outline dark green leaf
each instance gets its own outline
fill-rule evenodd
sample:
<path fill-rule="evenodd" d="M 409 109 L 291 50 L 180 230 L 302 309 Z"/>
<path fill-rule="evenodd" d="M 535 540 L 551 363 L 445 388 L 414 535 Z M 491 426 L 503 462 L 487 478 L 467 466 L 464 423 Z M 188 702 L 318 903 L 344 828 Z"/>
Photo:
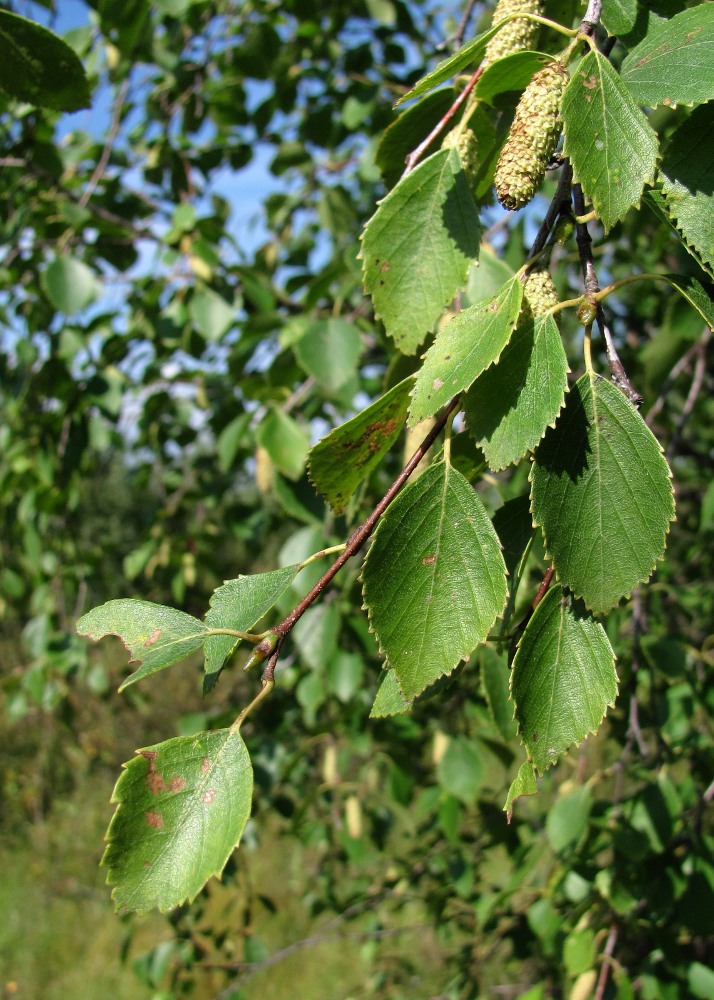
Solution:
<path fill-rule="evenodd" d="M 392 188 L 399 180 L 406 168 L 406 158 L 426 137 L 452 104 L 455 97 L 455 91 L 451 86 L 429 94 L 420 101 L 406 110 L 386 129 L 381 138 L 375 154 L 375 160 L 379 168 L 387 188 Z M 443 136 L 441 133 L 426 150 L 424 159 L 440 149 Z"/>
<path fill-rule="evenodd" d="M 408 410 L 409 393 L 414 381 L 412 376 L 396 385 L 367 408 L 329 434 L 313 447 L 309 455 L 309 476 L 318 491 L 324 495 L 336 513 L 341 513 L 361 481 L 379 465 L 402 431 Z"/>
<path fill-rule="evenodd" d="M 714 161 L 712 155 L 714 144 L 714 104 L 709 103 L 694 110 L 684 123 L 675 131 L 671 137 L 660 168 L 662 177 L 662 191 L 665 196 L 669 213 L 688 246 L 693 247 L 710 268 L 714 270 Z M 714 72 L 714 41 L 712 47 L 712 72 Z"/>
<path fill-rule="evenodd" d="M 533 518 L 542 527 L 548 552 L 553 561 L 559 580 L 583 600 L 597 614 L 606 612 L 650 575 L 664 550 L 669 524 L 675 515 L 671 475 L 660 446 L 638 412 L 613 384 L 598 376 L 585 374 L 566 396 L 566 405 L 556 424 L 537 449 L 531 473 Z"/>
<path fill-rule="evenodd" d="M 480 78 L 475 89 L 478 99 L 490 104 L 494 98 L 504 93 L 515 91 L 522 91 L 528 84 L 535 73 L 553 60 L 552 56 L 540 52 L 530 51 L 520 51 L 504 57 L 489 65 Z"/>
<path fill-rule="evenodd" d="M 498 471 L 515 462 L 535 448 L 548 426 L 552 426 L 563 404 L 567 385 L 568 364 L 554 316 L 545 316 L 522 325 L 514 333 L 497 363 L 482 373 L 472 385 L 463 402 L 469 430 L 484 453 L 492 470 Z"/>
<path fill-rule="evenodd" d="M 0 63 L 0 87 L 15 99 L 59 111 L 74 111 L 90 106 L 90 89 L 83 67 L 76 54 L 62 39 L 42 26 L 6 10 L 0 10 L 0 43 L 2 47 L 2 59 Z"/>
<path fill-rule="evenodd" d="M 579 744 L 588 734 L 597 730 L 608 707 L 614 704 L 617 693 L 615 658 L 603 628 L 586 610 L 581 602 L 564 593 L 559 587 L 553 587 L 537 607 L 520 641 L 512 667 L 511 690 L 520 736 L 531 761 L 539 773 L 544 773 L 573 743 Z"/>

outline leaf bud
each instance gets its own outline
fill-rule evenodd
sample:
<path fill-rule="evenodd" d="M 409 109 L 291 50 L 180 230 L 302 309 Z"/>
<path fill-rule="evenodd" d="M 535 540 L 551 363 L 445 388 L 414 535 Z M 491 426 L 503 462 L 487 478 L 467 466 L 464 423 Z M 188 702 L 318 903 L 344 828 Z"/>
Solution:
<path fill-rule="evenodd" d="M 563 97 L 569 78 L 567 70 L 561 62 L 555 61 L 536 73 L 523 93 L 516 109 L 511 128 L 500 155 L 494 178 L 498 200 L 506 209 L 517 210 L 529 203 L 542 183 L 548 164 L 557 146 L 562 127 L 560 111 Z"/>
<path fill-rule="evenodd" d="M 504 57 L 522 51 L 534 48 L 539 34 L 540 25 L 526 17 L 520 17 L 508 22 L 488 44 L 482 64 L 484 68 Z M 540 0 L 499 0 L 495 8 L 492 22 L 494 26 L 503 21 L 507 16 L 515 14 L 528 14 L 543 15 L 544 3 Z"/>

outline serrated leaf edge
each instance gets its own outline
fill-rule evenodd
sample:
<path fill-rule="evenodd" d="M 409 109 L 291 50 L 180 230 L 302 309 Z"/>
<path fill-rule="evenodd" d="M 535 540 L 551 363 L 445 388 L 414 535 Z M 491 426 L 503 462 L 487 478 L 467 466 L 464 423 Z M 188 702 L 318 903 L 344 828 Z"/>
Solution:
<path fill-rule="evenodd" d="M 557 413 L 552 421 L 546 424 L 538 440 L 534 446 L 528 449 L 516 459 L 510 462 L 503 464 L 493 464 L 490 462 L 486 448 L 481 442 L 487 439 L 477 440 L 470 427 L 468 419 L 465 419 L 465 426 L 467 431 L 477 447 L 481 448 L 492 472 L 500 472 L 518 463 L 528 456 L 532 456 L 535 450 L 542 440 L 549 429 L 554 429 L 558 419 L 565 405 L 570 387 L 566 384 L 562 399 Z M 571 370 L 566 358 L 566 369 L 565 374 L 567 383 L 567 377 Z M 505 344 L 504 350 L 509 345 Z M 518 327 L 516 324 L 516 331 Z"/>
<path fill-rule="evenodd" d="M 560 752 L 551 758 L 549 764 L 541 770 L 534 762 L 521 736 L 522 732 L 521 726 L 516 716 L 517 705 L 513 693 L 513 666 L 525 636 L 525 629 L 518 642 L 511 669 L 509 680 L 509 697 L 514 706 L 514 712 L 513 719 L 516 723 L 518 736 L 527 756 L 527 760 L 532 766 L 537 776 L 542 776 L 560 760 L 574 749 L 578 749 L 588 737 L 597 733 L 607 715 L 609 709 L 614 708 L 619 695 L 620 679 L 615 668 L 616 688 L 614 699 L 605 703 L 606 707 L 594 728 L 590 728 L 579 741 L 575 740 Z M 613 666 L 617 665 L 617 657 L 603 627 L 603 632 L 613 657 Z M 579 599 L 575 593 L 558 582 L 560 589 L 566 591 Z"/>
<path fill-rule="evenodd" d="M 155 750 L 157 745 L 136 749 L 132 758 L 121 765 L 122 772 L 116 782 L 110 798 L 110 804 L 116 804 L 117 807 L 109 823 L 104 839 L 106 846 L 99 864 L 107 869 L 106 885 L 112 887 L 110 897 L 115 904 L 116 912 L 134 912 L 140 915 L 144 915 L 156 909 L 161 913 L 165 914 L 187 902 L 192 904 L 211 878 L 220 878 L 231 855 L 237 848 L 244 832 L 247 821 L 241 830 L 237 841 L 228 852 L 220 869 L 215 869 L 209 873 L 206 879 L 193 895 L 187 894 L 180 900 L 166 907 L 160 904 L 140 909 L 136 909 L 117 902 L 117 895 L 120 889 L 120 884 L 116 879 L 112 880 L 112 873 L 117 869 L 111 867 L 105 860 L 112 841 L 111 832 L 116 819 L 126 803 L 126 799 L 120 799 L 115 795 L 123 773 L 136 759 L 147 751 Z M 251 771 L 251 799 L 252 799 L 254 780 L 251 760 L 248 754 L 248 759 Z M 211 770 L 218 766 L 220 758 L 219 754 Z M 208 735 L 217 731 L 213 730 Z"/>
<path fill-rule="evenodd" d="M 601 609 L 597 610 L 589 604 L 585 595 L 572 588 L 568 582 L 564 581 L 550 551 L 548 538 L 544 526 L 536 519 L 533 509 L 533 495 L 532 491 L 533 477 L 533 468 L 536 456 L 532 455 L 528 479 L 531 489 L 529 493 L 530 501 L 529 509 L 531 514 L 533 527 L 541 530 L 545 549 L 544 554 L 545 558 L 553 565 L 557 582 L 565 589 L 578 599 L 582 600 L 588 610 L 596 617 L 607 614 L 621 603 L 622 599 L 629 600 L 637 587 L 648 582 L 657 568 L 658 563 L 664 561 L 666 552 L 666 540 L 669 536 L 671 524 L 677 521 L 674 490 L 671 490 L 674 513 L 668 522 L 664 531 L 663 546 L 661 553 L 655 560 L 649 572 L 638 580 L 628 593 L 622 594 L 615 603 Z M 659 447 L 660 453 L 664 456 L 669 480 L 673 482 L 673 474 L 667 461 L 664 449 L 659 441 L 653 434 L 654 439 Z M 594 384 L 591 378 L 591 386 Z"/>

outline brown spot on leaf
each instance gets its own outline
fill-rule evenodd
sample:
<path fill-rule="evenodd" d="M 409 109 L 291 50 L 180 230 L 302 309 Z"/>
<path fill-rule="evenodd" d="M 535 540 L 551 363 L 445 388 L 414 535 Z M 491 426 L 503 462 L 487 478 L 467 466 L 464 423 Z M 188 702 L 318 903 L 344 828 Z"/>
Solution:
<path fill-rule="evenodd" d="M 436 562 L 436 554 L 425 556 L 421 563 L 426 566 L 431 565 Z"/>
<path fill-rule="evenodd" d="M 163 817 L 159 812 L 147 811 L 145 814 L 148 824 L 155 829 L 162 829 L 164 825 Z"/>
<path fill-rule="evenodd" d="M 390 270 L 390 266 L 388 261 L 385 261 L 381 264 L 380 269 L 380 273 L 384 274 L 385 273 Z"/>
<path fill-rule="evenodd" d="M 598 82 L 597 78 L 595 74 L 591 74 L 590 76 L 586 76 L 582 73 L 583 85 L 586 89 L 593 90 L 597 88 Z"/>
<path fill-rule="evenodd" d="M 444 383 L 441 379 L 437 378 L 433 380 L 432 388 L 435 390 L 439 390 L 444 384 Z"/>
<path fill-rule="evenodd" d="M 205 757 L 202 761 L 200 767 L 200 771 L 203 775 L 207 774 L 210 770 L 211 765 L 209 757 Z"/>
<path fill-rule="evenodd" d="M 146 780 L 149 788 L 153 795 L 157 795 L 159 792 L 167 790 L 167 786 L 164 782 L 162 777 L 158 772 L 149 770 Z"/>
<path fill-rule="evenodd" d="M 211 804 L 215 799 L 216 793 L 216 789 L 208 789 L 204 794 L 202 800 L 204 804 Z"/>
<path fill-rule="evenodd" d="M 172 793 L 177 793 L 183 790 L 188 787 L 186 782 L 182 776 L 176 776 L 171 780 L 170 785 L 170 789 Z"/>
<path fill-rule="evenodd" d="M 493 300 L 489 305 L 488 307 L 488 311 L 495 312 L 499 311 L 498 310 L 498 302 L 497 300 Z"/>
<path fill-rule="evenodd" d="M 149 647 L 157 642 L 162 633 L 162 629 L 157 627 L 146 640 L 143 645 L 146 647 Z"/>

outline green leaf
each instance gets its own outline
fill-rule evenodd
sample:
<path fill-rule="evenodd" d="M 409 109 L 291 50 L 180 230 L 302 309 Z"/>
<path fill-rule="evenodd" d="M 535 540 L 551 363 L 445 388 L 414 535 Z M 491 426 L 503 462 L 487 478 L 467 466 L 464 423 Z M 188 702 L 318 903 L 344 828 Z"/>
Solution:
<path fill-rule="evenodd" d="M 462 802 L 466 805 L 472 804 L 475 800 L 484 777 L 484 765 L 475 743 L 463 737 L 458 736 L 449 739 L 447 746 L 436 767 L 437 780 L 442 789 Z"/>
<path fill-rule="evenodd" d="M 402 431 L 408 410 L 409 394 L 415 380 L 410 376 L 395 386 L 373 403 L 350 420 L 335 429 L 311 449 L 309 456 L 309 476 L 316 489 L 325 496 L 334 512 L 341 513 L 360 482 L 379 465 Z"/>
<path fill-rule="evenodd" d="M 445 306 L 465 283 L 471 261 L 478 256 L 480 230 L 477 210 L 467 184 L 458 153 L 453 149 L 443 149 L 431 156 L 400 181 L 382 201 L 363 232 L 361 249 L 365 289 L 372 298 L 377 316 L 383 320 L 386 330 L 403 353 L 414 353 L 428 332 L 432 330 Z"/>
<path fill-rule="evenodd" d="M 56 257 L 48 266 L 41 276 L 42 287 L 54 308 L 66 315 L 72 315 L 89 305 L 101 293 L 101 286 L 94 272 L 83 262 L 74 258 Z"/>
<path fill-rule="evenodd" d="M 433 89 L 469 67 L 476 67 L 482 59 L 489 41 L 498 33 L 499 26 L 492 26 L 491 28 L 460 48 L 455 54 L 442 61 L 429 73 L 418 81 L 416 85 L 396 102 L 396 106 L 423 94 Z"/>
<path fill-rule="evenodd" d="M 667 282 L 677 289 L 680 293 L 700 315 L 708 326 L 714 326 L 714 285 L 707 283 L 703 283 L 692 277 L 683 275 L 668 274 L 662 276 Z"/>
<path fill-rule="evenodd" d="M 631 51 L 621 66 L 621 78 L 638 102 L 653 107 L 659 104 L 699 104 L 714 98 L 714 7 L 709 3 L 703 3 L 682 12 L 650 31 L 642 42 Z"/>
<path fill-rule="evenodd" d="M 377 692 L 370 714 L 370 718 L 378 718 L 387 717 L 408 712 L 412 704 L 412 700 L 405 699 L 401 692 L 395 671 L 390 669 L 385 672 Z"/>
<path fill-rule="evenodd" d="M 504 810 L 507 814 L 507 822 L 511 822 L 513 811 L 513 805 L 518 798 L 536 795 L 537 791 L 536 776 L 530 760 L 527 760 L 522 763 L 516 776 L 509 789 L 504 807 Z"/>
<path fill-rule="evenodd" d="M 363 569 L 364 599 L 373 629 L 389 663 L 393 666 L 404 698 L 412 699 L 442 675 L 451 673 L 486 637 L 505 604 L 507 593 L 505 567 L 496 533 L 479 498 L 467 480 L 443 461 L 427 469 L 418 479 L 407 486 L 391 504 L 379 524 Z"/>
<path fill-rule="evenodd" d="M 327 392 L 334 393 L 349 381 L 356 373 L 362 346 L 360 331 L 354 324 L 340 318 L 333 317 L 309 325 L 294 347 L 299 363 L 308 374 L 312 375 Z"/>
<path fill-rule="evenodd" d="M 714 268 L 714 164 L 712 156 L 714 145 L 714 104 L 707 104 L 695 109 L 671 137 L 660 168 L 662 179 L 662 190 L 666 200 L 669 213 L 687 245 L 693 247 L 710 268 Z M 713 44 L 713 63 L 711 72 L 714 76 L 714 48 Z"/>
<path fill-rule="evenodd" d="M 233 324 L 236 318 L 236 309 L 221 296 L 209 288 L 203 288 L 196 291 L 190 299 L 188 310 L 192 322 L 200 334 L 209 342 L 215 342 L 220 340 Z"/>
<path fill-rule="evenodd" d="M 102 862 L 108 869 L 107 883 L 114 886 L 112 895 L 118 909 L 144 913 L 156 907 L 164 912 L 194 899 L 210 876 L 220 876 L 230 855 L 238 843 L 250 815 L 253 783 L 252 767 L 246 747 L 238 731 L 225 729 L 172 739 L 138 751 L 118 780 L 112 800 L 119 804 L 108 830 L 107 845 Z"/>
<path fill-rule="evenodd" d="M 541 775 L 573 744 L 578 744 L 589 734 L 597 730 L 609 706 L 613 706 L 617 693 L 617 678 L 614 655 L 602 625 L 587 612 L 582 603 L 554 586 L 537 607 L 520 641 L 512 667 L 511 690 L 519 731 L 530 761 Z"/>
<path fill-rule="evenodd" d="M 271 409 L 261 421 L 256 434 L 258 442 L 267 452 L 277 469 L 288 478 L 294 481 L 300 479 L 303 474 L 309 446 L 309 436 L 293 418 L 280 409 Z"/>
<path fill-rule="evenodd" d="M 145 601 L 133 599 L 121 599 L 110 601 L 92 610 L 78 620 L 76 627 L 77 633 L 96 641 L 108 635 L 117 635 L 131 655 L 130 663 L 140 663 L 139 667 L 121 683 L 120 691 L 142 678 L 157 672 L 185 658 L 202 646 L 206 638 L 207 627 L 197 619 L 179 610 Z"/>
<path fill-rule="evenodd" d="M 563 404 L 567 385 L 568 364 L 554 317 L 550 314 L 524 324 L 516 330 L 496 364 L 481 374 L 471 387 L 463 402 L 468 429 L 483 451 L 492 470 L 498 471 L 517 461 L 536 447 L 548 427 L 553 424 Z"/>
<path fill-rule="evenodd" d="M 600 52 L 590 52 L 581 62 L 566 90 L 563 105 L 564 135 L 564 153 L 571 159 L 576 180 L 581 183 L 606 231 L 623 218 L 631 207 L 639 204 L 644 185 L 653 181 L 658 147 L 657 136 L 610 63 Z"/>
<path fill-rule="evenodd" d="M 413 425 L 434 414 L 459 392 L 470 387 L 482 372 L 497 360 L 512 335 L 520 310 L 523 293 L 522 283 L 516 276 L 506 281 L 494 299 L 483 299 L 460 313 L 440 332 L 431 348 L 427 352 L 421 369 L 418 374 L 410 410 L 410 424 Z"/>
<path fill-rule="evenodd" d="M 535 73 L 549 63 L 554 61 L 554 57 L 547 54 L 535 51 L 520 51 L 509 55 L 497 60 L 486 68 L 475 87 L 475 93 L 479 100 L 491 104 L 494 98 L 504 93 L 522 91 L 528 84 Z"/>
<path fill-rule="evenodd" d="M 669 213 L 667 201 L 663 193 L 659 188 L 645 190 L 643 201 L 660 220 L 665 222 L 677 236 L 682 245 L 697 263 L 702 270 L 714 279 L 714 268 L 709 267 L 699 255 L 696 249 L 689 245 L 685 237 L 677 228 Z"/>
<path fill-rule="evenodd" d="M 387 188 L 392 188 L 399 180 L 406 168 L 406 158 L 430 133 L 454 101 L 456 94 L 453 87 L 448 87 L 429 94 L 420 101 L 403 112 L 383 133 L 376 150 L 375 159 Z M 425 152 L 424 159 L 440 149 L 443 135 L 439 134 Z"/>
<path fill-rule="evenodd" d="M 15 14 L 0 10 L 0 43 L 3 57 L 0 63 L 0 87 L 14 99 L 60 111 L 75 111 L 90 106 L 90 88 L 84 69 L 77 55 L 62 39 L 42 26 Z"/>
<path fill-rule="evenodd" d="M 301 569 L 301 564 L 294 564 L 266 573 L 242 576 L 226 582 L 213 592 L 204 625 L 209 629 L 228 628 L 244 632 L 250 631 L 274 605 L 293 581 Z M 208 636 L 204 644 L 206 677 L 204 681 L 204 691 L 213 687 L 224 664 L 242 640 L 228 635 Z"/>
<path fill-rule="evenodd" d="M 606 612 L 650 576 L 664 550 L 670 521 L 675 517 L 671 475 L 660 446 L 638 412 L 613 384 L 601 377 L 586 373 L 572 388 L 555 428 L 549 431 L 536 452 L 531 474 L 533 522 L 542 526 L 547 550 L 553 560 L 559 581 L 573 591 L 596 614 Z"/>

